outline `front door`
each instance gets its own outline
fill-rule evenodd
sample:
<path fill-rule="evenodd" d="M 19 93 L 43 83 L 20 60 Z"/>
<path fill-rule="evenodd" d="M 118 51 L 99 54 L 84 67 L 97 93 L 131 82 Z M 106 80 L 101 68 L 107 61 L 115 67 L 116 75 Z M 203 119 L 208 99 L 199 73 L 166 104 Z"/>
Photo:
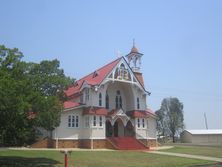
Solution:
<path fill-rule="evenodd" d="M 123 137 L 125 132 L 124 131 L 125 127 L 124 129 L 124 125 L 121 119 L 117 119 L 114 124 L 114 137 Z"/>
<path fill-rule="evenodd" d="M 114 125 L 114 137 L 118 137 L 118 122 L 116 121 Z"/>

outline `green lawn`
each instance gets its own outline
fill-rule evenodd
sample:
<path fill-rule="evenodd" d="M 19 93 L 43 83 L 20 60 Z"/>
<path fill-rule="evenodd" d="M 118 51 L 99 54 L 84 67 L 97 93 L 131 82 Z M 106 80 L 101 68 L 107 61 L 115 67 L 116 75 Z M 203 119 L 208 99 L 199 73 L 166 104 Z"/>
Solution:
<path fill-rule="evenodd" d="M 160 150 L 163 151 L 168 152 L 181 153 L 197 155 L 209 156 L 214 157 L 222 158 L 222 146 L 216 146 L 218 147 L 214 146 L 176 146 L 173 148 L 165 150 Z"/>
<path fill-rule="evenodd" d="M 194 166 L 202 164 L 208 164 L 213 162 L 199 160 L 182 158 L 176 157 L 159 155 L 140 152 L 124 151 L 73 151 L 69 159 L 69 167 L 73 166 L 78 167 L 181 167 Z M 63 163 L 63 156 L 60 152 L 56 151 L 48 151 L 14 150 L 0 150 L 0 166 L 15 167 L 19 166 L 23 167 L 48 166 L 56 166 L 60 167 L 64 166 Z"/>

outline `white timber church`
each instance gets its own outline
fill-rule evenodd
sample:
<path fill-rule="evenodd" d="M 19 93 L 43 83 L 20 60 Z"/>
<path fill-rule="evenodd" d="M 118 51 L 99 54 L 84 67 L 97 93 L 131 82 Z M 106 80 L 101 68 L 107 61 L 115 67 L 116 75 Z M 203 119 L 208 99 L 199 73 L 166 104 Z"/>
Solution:
<path fill-rule="evenodd" d="M 102 148 L 125 149 L 141 149 L 156 145 L 156 115 L 151 110 L 147 108 L 147 98 L 150 93 L 145 88 L 142 74 L 140 70 L 141 64 L 141 59 L 143 55 L 139 52 L 137 48 L 133 45 L 131 52 L 124 57 L 120 57 L 80 79 L 76 81 L 74 85 L 71 86 L 64 92 L 68 99 L 69 100 L 64 102 L 64 110 L 62 111 L 60 124 L 53 132 L 53 147 L 60 148 L 73 148 L 77 147 L 82 148 Z"/>

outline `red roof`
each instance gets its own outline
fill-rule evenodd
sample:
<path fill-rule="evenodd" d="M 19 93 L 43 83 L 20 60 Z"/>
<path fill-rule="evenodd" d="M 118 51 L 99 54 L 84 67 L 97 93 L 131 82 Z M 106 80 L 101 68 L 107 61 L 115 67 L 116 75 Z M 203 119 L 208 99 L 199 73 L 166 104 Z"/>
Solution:
<path fill-rule="evenodd" d="M 151 110 L 151 109 L 147 108 L 146 112 L 151 115 L 155 117 L 158 115 L 154 114 L 156 113 Z"/>
<path fill-rule="evenodd" d="M 88 115 L 86 114 L 91 115 L 107 115 L 108 114 L 108 110 L 106 108 L 100 107 L 88 107 L 84 109 L 83 114 L 84 115 Z"/>
<path fill-rule="evenodd" d="M 143 78 L 142 73 L 138 72 L 134 72 L 134 74 L 139 82 L 143 87 L 145 90 L 144 86 L 144 82 Z"/>
<path fill-rule="evenodd" d="M 64 109 L 66 109 L 80 106 L 81 104 L 76 102 L 70 101 L 65 101 L 63 104 Z"/>
<path fill-rule="evenodd" d="M 151 117 L 149 116 L 154 117 L 156 116 L 154 112 L 153 112 L 149 109 L 145 110 L 146 111 L 142 110 L 135 110 L 127 112 L 127 116 L 128 114 L 130 117 L 137 118 Z"/>
<path fill-rule="evenodd" d="M 117 114 L 118 110 L 119 109 L 113 109 L 109 112 L 108 113 L 109 116 L 113 116 Z"/>
<path fill-rule="evenodd" d="M 76 82 L 73 86 L 69 87 L 65 92 L 66 96 L 70 97 L 71 96 L 75 94 L 80 92 L 81 87 L 84 82 L 84 81 L 88 84 L 93 86 L 101 84 L 101 83 L 105 78 L 112 70 L 118 63 L 121 59 L 120 57 L 112 62 L 106 65 L 92 73 L 88 75 L 77 81 Z"/>

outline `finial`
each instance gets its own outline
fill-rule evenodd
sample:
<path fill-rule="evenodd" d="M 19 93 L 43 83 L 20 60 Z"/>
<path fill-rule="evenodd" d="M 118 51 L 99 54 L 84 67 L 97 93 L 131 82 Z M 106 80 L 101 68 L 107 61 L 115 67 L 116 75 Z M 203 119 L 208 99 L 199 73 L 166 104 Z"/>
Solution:
<path fill-rule="evenodd" d="M 135 38 L 133 38 L 133 47 L 135 47 Z"/>

